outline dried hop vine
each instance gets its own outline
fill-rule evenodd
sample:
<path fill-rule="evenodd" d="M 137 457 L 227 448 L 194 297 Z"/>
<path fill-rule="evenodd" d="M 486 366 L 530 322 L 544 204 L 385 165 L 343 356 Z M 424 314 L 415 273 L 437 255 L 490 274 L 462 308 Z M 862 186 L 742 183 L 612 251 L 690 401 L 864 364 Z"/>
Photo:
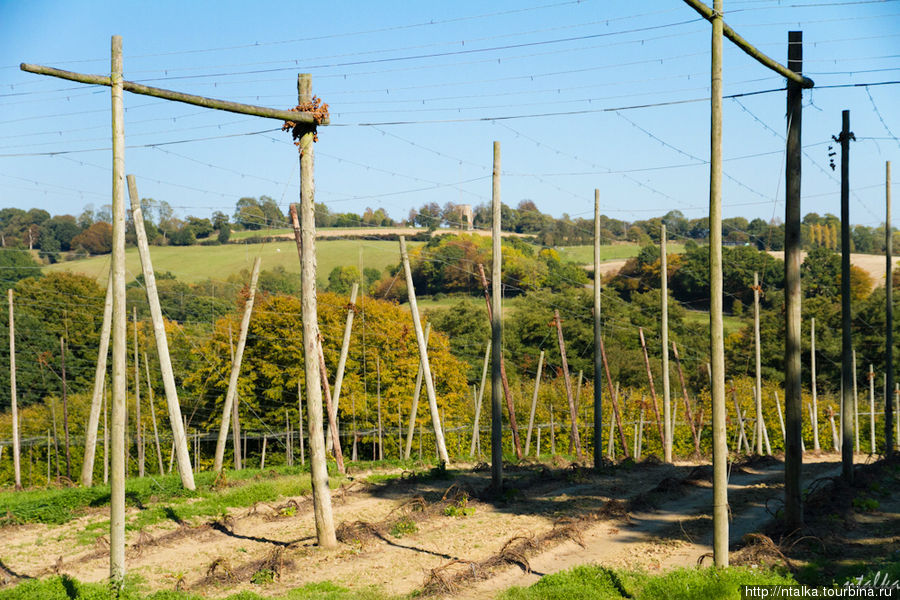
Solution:
<path fill-rule="evenodd" d="M 318 142 L 316 126 L 327 121 L 329 114 L 329 108 L 328 104 L 323 102 L 317 96 L 313 96 L 311 101 L 300 104 L 289 110 L 293 112 L 307 113 L 313 116 L 314 122 L 313 126 L 307 123 L 297 123 L 293 121 L 285 121 L 282 127 L 282 131 L 291 131 L 295 146 L 299 148 L 301 136 L 309 132 L 311 127 L 313 135 L 313 141 Z"/>

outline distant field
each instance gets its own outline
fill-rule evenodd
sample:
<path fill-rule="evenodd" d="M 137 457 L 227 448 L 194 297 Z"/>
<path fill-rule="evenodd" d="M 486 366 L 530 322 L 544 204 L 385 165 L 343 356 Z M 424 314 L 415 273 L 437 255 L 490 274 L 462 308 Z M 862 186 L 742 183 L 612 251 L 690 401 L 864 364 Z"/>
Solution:
<path fill-rule="evenodd" d="M 287 241 L 262 244 L 231 244 L 219 246 L 161 247 L 150 247 L 155 272 L 171 271 L 180 281 L 195 282 L 207 279 L 224 280 L 233 273 L 238 273 L 242 269 L 250 269 L 256 256 L 262 256 L 262 269 L 271 269 L 279 265 L 299 275 L 299 263 L 295 241 Z M 399 247 L 397 242 L 358 240 L 318 240 L 317 245 L 318 279 L 321 284 L 327 279 L 328 274 L 335 266 L 358 265 L 361 250 L 364 267 L 374 267 L 381 270 L 390 265 L 396 265 L 399 261 Z M 60 263 L 44 267 L 45 271 L 67 271 L 85 274 L 103 282 L 108 274 L 110 255 L 105 255 L 80 260 Z M 126 276 L 129 280 L 141 273 L 137 248 L 128 248 L 126 252 Z M 408 242 L 411 247 L 419 246 L 421 242 Z"/>
<path fill-rule="evenodd" d="M 709 322 L 709 313 L 705 311 L 688 310 L 684 318 L 686 323 L 708 328 Z M 744 326 L 744 322 L 741 318 L 729 315 L 723 315 L 723 323 L 724 335 L 727 336 L 738 331 Z"/>
<path fill-rule="evenodd" d="M 601 261 L 605 261 L 627 259 L 637 256 L 641 248 L 639 244 L 613 244 L 600 246 Z M 581 245 L 556 248 L 563 260 L 583 264 L 593 263 L 593 245 Z M 680 254 L 684 252 L 684 245 L 680 243 L 673 243 L 671 242 L 667 244 L 669 253 L 674 254 Z"/>

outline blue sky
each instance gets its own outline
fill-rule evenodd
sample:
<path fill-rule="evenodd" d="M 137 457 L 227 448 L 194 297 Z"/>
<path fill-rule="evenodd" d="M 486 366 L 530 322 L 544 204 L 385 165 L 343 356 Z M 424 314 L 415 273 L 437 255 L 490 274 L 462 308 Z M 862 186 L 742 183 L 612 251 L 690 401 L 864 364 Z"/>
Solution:
<path fill-rule="evenodd" d="M 691 219 L 708 214 L 709 25 L 681 1 L 532 0 L 520 2 L 362 2 L 250 4 L 245 2 L 0 2 L 0 206 L 41 207 L 53 213 L 80 213 L 84 206 L 110 203 L 109 90 L 20 72 L 20 61 L 84 72 L 108 74 L 110 35 L 123 35 L 125 78 L 172 89 L 285 109 L 296 104 L 296 73 L 312 72 L 314 92 L 330 105 L 333 125 L 321 129 L 316 150 L 317 200 L 337 212 L 382 206 L 397 220 L 424 202 L 489 202 L 492 141 L 502 142 L 503 202 L 513 205 L 526 198 L 553 215 L 590 216 L 594 189 L 599 187 L 605 214 L 631 222 L 678 209 Z M 278 122 L 126 94 L 126 169 L 137 176 L 141 196 L 168 201 L 180 216 L 232 212 L 238 197 L 268 195 L 284 206 L 298 198 L 297 154 Z M 820 0 L 726 0 L 726 21 L 762 50 L 784 63 L 788 30 L 804 31 L 804 71 L 820 86 L 900 81 L 900 2 Z M 852 222 L 875 225 L 884 220 L 884 162 L 900 157 L 900 84 L 865 87 L 817 89 L 804 93 L 803 212 L 839 213 L 839 172 L 828 168 L 828 141 L 839 131 L 842 109 L 851 110 L 851 126 L 859 141 L 852 145 Z M 725 216 L 783 217 L 784 91 L 724 100 Z M 736 94 L 781 88 L 785 82 L 725 41 L 725 94 Z"/>

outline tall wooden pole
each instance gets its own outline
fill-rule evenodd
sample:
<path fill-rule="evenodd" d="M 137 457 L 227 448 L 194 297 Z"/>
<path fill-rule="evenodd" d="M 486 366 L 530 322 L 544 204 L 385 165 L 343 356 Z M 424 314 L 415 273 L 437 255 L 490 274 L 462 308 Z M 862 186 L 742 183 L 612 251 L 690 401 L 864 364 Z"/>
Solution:
<path fill-rule="evenodd" d="M 756 451 L 758 455 L 762 455 L 763 449 L 763 439 L 762 430 L 764 426 L 763 421 L 762 395 L 761 376 L 761 348 L 760 325 L 760 294 L 761 290 L 758 278 L 758 273 L 754 271 L 754 282 L 753 286 L 754 294 L 754 329 L 755 351 L 755 394 L 757 438 Z"/>
<path fill-rule="evenodd" d="M 479 456 L 481 452 L 480 435 L 480 418 L 482 410 L 483 399 L 486 383 L 487 371 L 491 356 L 491 348 L 492 340 L 489 339 L 486 346 L 481 379 L 476 401 L 475 416 L 473 426 L 473 437 L 470 452 L 470 456 L 475 454 L 476 450 L 476 440 Z M 406 456 L 408 459 L 409 451 L 409 444 L 411 440 L 408 437 L 407 444 L 407 451 Z"/>
<path fill-rule="evenodd" d="M 710 236 L 709 257 L 710 279 L 710 333 L 712 422 L 713 434 L 713 490 L 714 564 L 720 568 L 728 566 L 728 530 L 727 465 L 726 415 L 724 369 L 722 254 L 722 64 L 723 0 L 715 0 L 712 22 L 711 63 L 710 176 L 710 201 L 709 218 Z"/>
<path fill-rule="evenodd" d="M 641 343 L 645 365 L 648 377 L 650 391 L 653 410 L 662 446 L 665 447 L 666 441 L 660 416 L 657 397 L 656 393 L 649 360 L 648 352 L 642 328 L 639 328 L 639 338 Z"/>
<path fill-rule="evenodd" d="M 874 455 L 876 453 L 875 436 L 876 427 L 875 424 L 875 405 L 874 376 L 873 365 L 870 364 L 868 376 L 869 382 L 869 406 L 870 444 L 870 454 Z"/>
<path fill-rule="evenodd" d="M 537 369 L 535 377 L 535 382 L 530 412 L 529 416 L 529 420 L 524 453 L 526 456 L 529 454 L 530 448 L 531 437 L 534 425 L 534 421 L 542 371 L 544 357 L 544 353 L 543 349 L 540 353 Z"/>
<path fill-rule="evenodd" d="M 380 356 L 376 353 L 376 387 L 377 409 L 377 428 L 378 450 L 378 460 L 384 461 L 383 430 L 382 415 L 381 392 L 380 365 Z"/>
<path fill-rule="evenodd" d="M 427 344 L 418 311 L 414 286 L 404 236 L 400 236 L 399 240 L 401 253 L 401 257 L 405 273 L 410 306 L 419 352 L 423 375 L 436 441 L 436 447 L 439 459 L 446 464 L 450 462 L 446 448 L 438 409 L 436 395 L 427 350 Z"/>
<path fill-rule="evenodd" d="M 852 409 L 851 413 L 852 415 L 852 423 L 851 427 L 853 430 L 855 452 L 860 454 L 859 423 L 858 396 L 856 360 L 855 349 L 851 349 L 853 390 Z M 851 481 L 852 479 L 852 467 L 851 469 Z M 852 454 L 851 456 L 851 466 L 852 464 Z M 842 435 L 843 433 L 843 425 L 842 427 Z"/>
<path fill-rule="evenodd" d="M 106 388 L 104 385 L 102 397 L 103 431 L 103 484 L 105 485 L 109 483 L 109 469 L 110 465 L 109 456 L 109 430 L 108 428 L 109 408 L 107 400 Z M 48 447 L 48 468 L 49 466 L 49 445 Z"/>
<path fill-rule="evenodd" d="M 413 395 L 405 446 L 403 458 L 408 460 L 410 457 L 415 428 L 417 417 L 418 405 L 421 393 L 423 378 L 423 371 L 421 358 L 418 364 L 417 376 Z M 426 347 L 430 337 L 431 323 L 426 323 L 425 335 Z M 476 422 L 477 420 L 477 410 L 476 412 Z"/>
<path fill-rule="evenodd" d="M 330 490 L 328 484 L 328 478 L 323 430 L 323 413 L 321 384 L 317 361 L 318 329 L 316 285 L 316 263 L 313 168 L 315 127 L 313 126 L 304 132 L 299 141 L 300 159 L 300 204 L 299 227 L 301 231 L 301 285 L 303 345 L 311 462 L 311 476 L 315 519 L 318 546 L 333 549 L 337 544 L 335 535 Z M 312 101 L 311 75 L 301 73 L 298 77 L 298 103 L 302 105 Z M 296 230 L 298 217 L 296 206 L 292 206 L 292 223 Z"/>
<path fill-rule="evenodd" d="M 663 401 L 664 435 L 664 462 L 672 463 L 673 441 L 673 428 L 670 386 L 668 349 L 668 292 L 666 224 L 661 224 L 660 258 L 661 262 L 661 345 Z"/>
<path fill-rule="evenodd" d="M 356 301 L 358 290 L 358 283 L 354 281 L 351 291 L 343 337 L 342 342 L 341 351 L 337 367 L 332 408 L 334 414 L 329 417 L 338 425 L 338 410 L 344 372 L 349 351 L 353 321 L 356 308 Z M 331 436 L 331 428 L 326 433 L 326 449 L 332 445 Z"/>
<path fill-rule="evenodd" d="M 856 422 L 857 416 L 855 409 L 856 380 L 855 369 L 855 355 L 852 344 L 852 323 L 850 289 L 850 244 L 849 179 L 849 144 L 852 134 L 849 130 L 849 111 L 842 111 L 842 130 L 838 138 L 841 146 L 841 274 L 842 358 L 842 401 L 841 405 L 842 425 L 842 442 L 841 446 L 842 464 L 842 476 L 846 483 L 853 482 L 853 458 L 854 448 L 853 443 L 854 429 L 856 432 L 856 451 L 859 451 L 858 431 Z"/>
<path fill-rule="evenodd" d="M 137 448 L 138 472 L 139 477 L 145 476 L 145 459 L 141 412 L 140 387 L 140 365 L 138 339 L 137 312 L 137 307 L 133 305 L 133 329 L 134 373 L 135 413 L 136 419 L 135 424 Z"/>
<path fill-rule="evenodd" d="M 816 452 L 820 451 L 818 420 L 817 388 L 816 379 L 815 344 L 816 337 L 815 330 L 815 317 L 811 317 L 811 324 L 810 337 L 811 345 L 810 349 L 811 379 L 812 405 L 812 415 L 813 445 Z"/>
<path fill-rule="evenodd" d="M 160 302 L 144 224 L 140 200 L 134 176 L 130 175 L 128 179 L 128 188 L 143 276 L 160 367 L 160 371 L 166 396 L 167 411 L 172 432 L 177 467 L 183 486 L 189 490 L 194 490 L 195 486 L 190 454 L 179 401 Z"/>
<path fill-rule="evenodd" d="M 64 337 L 60 337 L 61 361 L 62 395 L 63 418 L 63 422 L 65 445 L 66 477 L 71 481 L 71 460 L 70 437 L 68 414 L 68 401 L 67 378 L 65 358 L 66 356 L 66 341 Z"/>
<path fill-rule="evenodd" d="M 164 467 L 159 438 L 154 402 L 153 391 L 150 375 L 149 364 L 146 352 L 144 354 L 144 362 L 146 374 L 149 405 L 152 423 L 155 446 L 158 462 L 159 474 L 164 475 Z"/>
<path fill-rule="evenodd" d="M 565 384 L 570 415 L 570 440 L 574 440 L 574 445 L 577 458 L 580 460 L 581 456 L 581 445 L 577 425 L 577 414 L 569 371 L 563 334 L 561 324 L 561 319 L 558 309 L 554 311 L 555 326 L 557 331 L 557 335 Z"/>
<path fill-rule="evenodd" d="M 885 454 L 890 456 L 894 451 L 894 432 L 893 423 L 895 416 L 893 412 L 893 402 L 890 395 L 894 387 L 893 354 L 893 320 L 892 289 L 893 285 L 892 248 L 891 191 L 891 161 L 886 161 L 885 166 L 886 212 L 885 235 L 886 259 L 886 281 L 885 285 L 886 297 L 886 342 L 885 361 L 886 387 L 887 393 L 885 397 Z"/>
<path fill-rule="evenodd" d="M 594 288 L 593 292 L 594 306 L 593 314 L 594 322 L 594 401 L 593 422 L 594 426 L 593 457 L 594 470 L 599 471 L 602 467 L 602 357 L 600 349 L 602 332 L 601 319 L 601 277 L 599 269 L 600 265 L 600 207 L 599 190 L 595 188 L 594 193 Z"/>
<path fill-rule="evenodd" d="M 95 371 L 94 384 L 91 406 L 85 436 L 85 443 L 80 481 L 82 486 L 91 487 L 96 453 L 97 437 L 102 399 L 105 387 L 107 360 L 109 349 L 112 312 L 112 278 L 113 274 L 111 269 L 109 274 L 99 343 L 98 358 Z"/>
<path fill-rule="evenodd" d="M 122 590 L 125 574 L 125 444 L 127 341 L 127 330 L 125 296 L 125 207 L 124 118 L 122 76 L 123 65 L 122 54 L 122 37 L 113 35 L 111 47 L 112 148 L 113 162 L 112 195 L 113 240 L 112 249 L 113 293 L 112 344 L 112 403 L 110 530 L 110 584 L 118 591 Z"/>
<path fill-rule="evenodd" d="M 802 398 L 801 375 L 801 300 L 800 271 L 802 242 L 800 225 L 801 205 L 801 151 L 802 89 L 799 84 L 788 82 L 787 99 L 786 186 L 785 221 L 785 359 L 784 373 L 786 437 L 785 460 L 785 523 L 792 530 L 802 526 L 803 518 L 800 481 L 802 468 Z M 802 32 L 793 31 L 789 33 L 788 68 L 797 73 L 802 72 Z M 849 282 L 849 278 L 845 276 L 844 281 Z"/>
<path fill-rule="evenodd" d="M 16 490 L 21 490 L 20 445 L 18 422 L 17 393 L 16 386 L 15 343 L 14 308 L 14 293 L 12 287 L 8 291 L 9 317 L 10 371 L 10 382 L 12 429 L 12 442 L 14 473 L 14 484 Z"/>
<path fill-rule="evenodd" d="M 502 328 L 502 313 L 501 292 L 502 288 L 501 211 L 500 183 L 501 175 L 501 149 L 499 140 L 493 142 L 492 194 L 492 280 L 493 284 L 491 302 L 492 362 L 492 426 L 491 433 L 492 449 L 491 453 L 492 465 L 492 486 L 495 493 L 501 493 L 503 482 L 502 447 L 502 413 L 500 396 L 502 392 L 501 367 L 503 359 Z"/>
<path fill-rule="evenodd" d="M 252 268 L 249 295 L 244 307 L 244 313 L 242 318 L 237 347 L 232 365 L 229 384 L 224 402 L 221 423 L 216 446 L 213 470 L 217 472 L 222 472 L 225 449 L 234 399 L 237 392 L 238 381 L 250 323 L 255 297 L 261 260 L 257 255 Z M 318 362 L 316 366 L 318 371 Z"/>

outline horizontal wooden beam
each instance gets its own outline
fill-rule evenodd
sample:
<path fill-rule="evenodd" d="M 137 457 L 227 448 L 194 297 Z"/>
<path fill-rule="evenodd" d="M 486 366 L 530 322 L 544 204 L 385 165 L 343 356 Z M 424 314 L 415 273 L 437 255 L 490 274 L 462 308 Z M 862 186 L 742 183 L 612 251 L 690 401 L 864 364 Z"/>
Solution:
<path fill-rule="evenodd" d="M 124 90 L 137 94 L 145 95 L 224 111 L 298 123 L 317 124 L 314 116 L 310 113 L 271 108 L 239 103 L 178 92 L 127 81 L 123 81 Z M 77 73 L 45 66 L 22 63 L 20 69 L 27 72 L 55 77 L 87 84 L 110 86 L 110 76 Z M 318 124 L 327 125 L 328 119 Z"/>
<path fill-rule="evenodd" d="M 751 44 L 723 21 L 723 34 L 747 54 L 763 65 L 805 88 L 812 88 L 814 84 L 813 80 L 800 74 L 794 72 L 765 54 Z M 714 10 L 699 0 L 683 0 L 709 22 L 715 18 Z"/>

